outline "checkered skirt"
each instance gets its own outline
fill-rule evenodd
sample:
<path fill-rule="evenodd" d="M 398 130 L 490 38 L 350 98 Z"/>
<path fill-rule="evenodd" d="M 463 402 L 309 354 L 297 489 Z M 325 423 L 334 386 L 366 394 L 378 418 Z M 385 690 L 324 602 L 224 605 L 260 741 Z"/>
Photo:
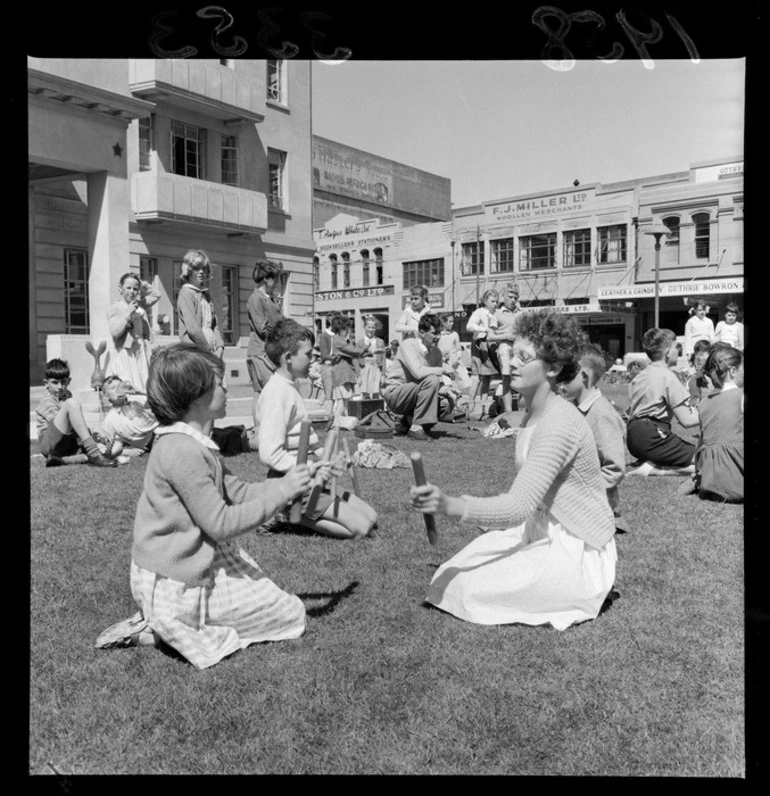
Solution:
<path fill-rule="evenodd" d="M 286 640 L 300 637 L 305 631 L 305 607 L 298 597 L 283 591 L 264 574 L 256 562 L 232 540 L 218 546 L 212 566 L 212 579 L 207 585 L 193 586 L 168 578 L 140 567 L 132 561 L 130 578 L 132 593 L 150 627 L 166 643 L 175 649 L 199 670 L 210 667 L 234 652 L 256 642 Z"/>

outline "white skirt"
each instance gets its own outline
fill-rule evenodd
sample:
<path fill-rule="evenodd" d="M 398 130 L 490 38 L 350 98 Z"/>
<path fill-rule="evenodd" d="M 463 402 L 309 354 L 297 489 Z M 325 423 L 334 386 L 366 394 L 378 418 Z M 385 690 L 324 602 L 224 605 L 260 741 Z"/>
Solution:
<path fill-rule="evenodd" d="M 202 669 L 212 666 L 228 655 L 253 643 L 297 638 L 305 632 L 305 607 L 298 597 L 283 591 L 265 575 L 254 560 L 232 540 L 218 546 L 212 566 L 213 577 L 211 583 L 203 586 L 193 586 L 160 575 L 131 563 L 131 591 L 150 627 L 166 643 L 175 649 L 197 668 Z"/>
<path fill-rule="evenodd" d="M 617 557 L 614 537 L 600 550 L 595 549 L 564 528 L 545 508 L 541 508 L 522 525 L 510 529 L 484 532 L 439 568 L 432 579 L 427 598 L 428 602 L 466 621 L 488 625 L 518 623 L 530 625 L 550 624 L 561 631 L 573 624 L 596 618 L 614 583 Z"/>

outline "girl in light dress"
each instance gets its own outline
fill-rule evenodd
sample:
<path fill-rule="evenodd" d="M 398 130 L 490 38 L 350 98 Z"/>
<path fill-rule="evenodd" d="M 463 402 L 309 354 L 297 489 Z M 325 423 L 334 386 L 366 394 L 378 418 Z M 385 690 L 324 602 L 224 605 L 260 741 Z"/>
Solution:
<path fill-rule="evenodd" d="M 121 298 L 108 308 L 108 326 L 114 344 L 106 371 L 106 376 L 116 376 L 128 383 L 139 393 L 145 393 L 151 352 L 151 330 L 147 309 L 158 301 L 161 296 L 160 292 L 134 274 L 127 273 L 120 277 L 119 286 Z"/>
<path fill-rule="evenodd" d="M 362 365 L 358 375 L 358 384 L 360 393 L 366 398 L 371 398 L 379 396 L 385 358 L 385 344 L 381 337 L 377 336 L 377 332 L 382 328 L 381 322 L 373 316 L 367 316 L 364 320 L 364 337 L 359 339 L 356 345 L 364 351 L 359 361 Z"/>
<path fill-rule="evenodd" d="M 110 627 L 96 639 L 97 648 L 169 645 L 200 670 L 210 667 L 227 656 L 254 643 L 299 638 L 305 631 L 305 608 L 299 597 L 281 590 L 237 543 L 235 538 L 255 529 L 308 491 L 312 479 L 308 464 L 295 465 L 281 478 L 256 483 L 241 480 L 230 473 L 210 435 L 215 420 L 226 415 L 226 393 L 223 362 L 217 357 L 190 344 L 176 343 L 158 349 L 153 356 L 147 388 L 149 405 L 159 422 L 135 516 L 130 577 L 131 590 L 140 612 Z"/>
<path fill-rule="evenodd" d="M 482 295 L 481 304 L 469 317 L 466 327 L 468 331 L 474 333 L 471 348 L 472 374 L 469 403 L 471 412 L 478 396 L 487 396 L 491 401 L 490 383 L 493 376 L 500 376 L 487 338 L 490 330 L 496 328 L 498 323 L 495 312 L 499 301 L 499 293 L 493 289 L 489 289 Z M 483 417 L 485 409 L 482 403 L 479 419 Z"/>
<path fill-rule="evenodd" d="M 698 340 L 705 340 L 710 344 L 714 341 L 715 331 L 713 321 L 707 315 L 709 308 L 705 301 L 698 300 L 689 311 L 691 316 L 685 324 L 684 337 L 683 355 L 689 360 L 693 353 L 694 345 Z"/>
<path fill-rule="evenodd" d="M 742 351 L 744 348 L 744 325 L 737 320 L 739 307 L 735 302 L 729 302 L 725 309 L 725 316 L 724 320 L 718 322 L 715 330 L 714 341 L 726 343 Z"/>
<path fill-rule="evenodd" d="M 437 570 L 431 582 L 426 601 L 466 621 L 482 624 L 548 624 L 559 630 L 597 617 L 613 586 L 616 566 L 615 527 L 602 478 L 593 435 L 582 413 L 557 393 L 557 384 L 572 380 L 577 373 L 580 350 L 586 339 L 574 319 L 549 309 L 521 313 L 516 319 L 516 336 L 511 355 L 511 386 L 522 396 L 528 409 L 515 437 L 516 474 L 509 492 L 494 497 L 450 496 L 433 484 L 410 487 L 412 507 L 425 514 L 442 514 L 482 528 L 482 533 Z"/>

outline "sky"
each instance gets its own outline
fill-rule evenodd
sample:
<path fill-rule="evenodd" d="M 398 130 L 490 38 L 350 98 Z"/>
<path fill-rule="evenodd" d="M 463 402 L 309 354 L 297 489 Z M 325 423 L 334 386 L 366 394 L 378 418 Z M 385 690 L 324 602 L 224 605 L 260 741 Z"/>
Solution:
<path fill-rule="evenodd" d="M 571 71 L 555 71 L 540 61 L 374 61 L 312 62 L 313 133 L 451 179 L 452 205 L 459 208 L 485 201 L 573 186 L 575 178 L 584 184 L 612 182 L 687 170 L 690 164 L 727 156 L 743 156 L 745 80 L 745 59 L 656 60 L 648 70 L 640 59 L 605 63 L 598 60 L 577 61 Z"/>

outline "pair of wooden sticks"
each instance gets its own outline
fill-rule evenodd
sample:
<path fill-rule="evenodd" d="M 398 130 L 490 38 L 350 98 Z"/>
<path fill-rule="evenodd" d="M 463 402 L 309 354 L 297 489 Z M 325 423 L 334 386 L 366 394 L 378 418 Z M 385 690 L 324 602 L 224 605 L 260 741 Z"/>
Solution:
<path fill-rule="evenodd" d="M 346 439 L 340 439 L 340 427 L 335 425 L 329 430 L 325 442 L 322 455 L 322 462 L 326 463 L 331 461 L 336 454 L 341 443 L 347 460 L 351 465 L 351 479 L 353 483 L 353 491 L 357 496 L 360 492 L 356 471 Z M 310 431 L 312 425 L 310 419 L 301 421 L 297 457 L 297 464 L 307 464 Z M 312 486 L 306 509 L 308 513 L 313 511 L 319 496 L 323 489 L 323 485 L 319 478 L 315 478 Z M 302 511 L 302 502 L 301 498 L 293 502 L 290 513 L 290 521 L 295 524 L 300 522 Z M 332 476 L 330 488 L 334 508 L 336 512 L 337 482 L 337 476 Z"/>

